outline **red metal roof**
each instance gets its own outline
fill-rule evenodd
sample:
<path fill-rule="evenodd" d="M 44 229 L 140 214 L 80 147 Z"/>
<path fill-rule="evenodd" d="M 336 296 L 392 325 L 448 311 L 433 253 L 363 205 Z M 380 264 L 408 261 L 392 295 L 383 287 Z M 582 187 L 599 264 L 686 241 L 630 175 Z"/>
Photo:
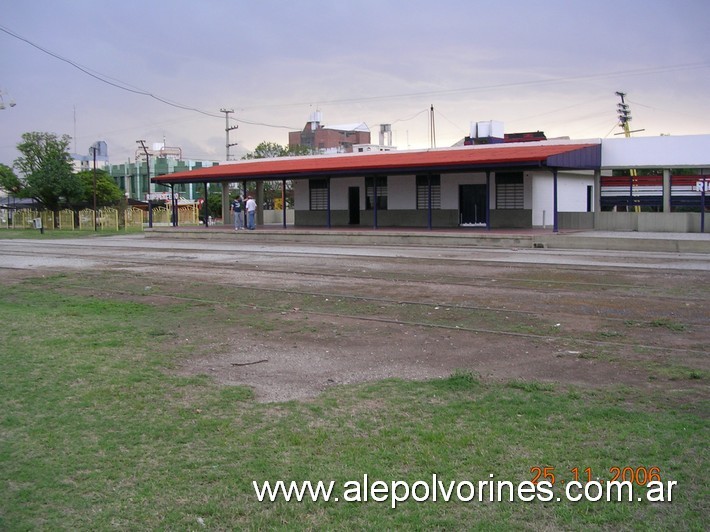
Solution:
<path fill-rule="evenodd" d="M 292 179 L 328 176 L 332 177 L 403 174 L 417 172 L 448 172 L 477 170 L 500 167 L 533 166 L 552 166 L 568 168 L 598 168 L 600 164 L 600 144 L 529 144 L 476 147 L 462 147 L 421 151 L 398 151 L 367 154 L 357 153 L 332 156 L 311 156 L 248 160 L 154 177 L 153 181 L 158 183 L 213 182 L 251 180 Z"/>

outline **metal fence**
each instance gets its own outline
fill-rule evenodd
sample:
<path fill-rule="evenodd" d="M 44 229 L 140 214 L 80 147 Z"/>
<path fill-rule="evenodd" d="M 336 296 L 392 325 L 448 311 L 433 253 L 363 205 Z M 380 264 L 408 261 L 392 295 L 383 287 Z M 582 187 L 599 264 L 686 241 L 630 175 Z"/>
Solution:
<path fill-rule="evenodd" d="M 91 209 L 84 209 L 77 212 L 67 209 L 62 210 L 56 213 L 48 210 L 20 209 L 13 211 L 6 209 L 0 209 L 0 229 L 31 229 L 40 227 L 38 219 L 45 230 L 59 229 L 64 230 L 107 230 L 116 231 L 120 229 L 127 230 L 142 230 L 148 224 L 148 212 L 139 208 L 131 207 L 123 209 L 108 207 L 100 209 L 96 212 Z M 199 210 L 197 205 L 185 205 L 177 207 L 178 225 L 199 225 Z M 153 224 L 168 225 L 172 224 L 172 209 L 168 207 L 154 207 L 153 212 Z"/>

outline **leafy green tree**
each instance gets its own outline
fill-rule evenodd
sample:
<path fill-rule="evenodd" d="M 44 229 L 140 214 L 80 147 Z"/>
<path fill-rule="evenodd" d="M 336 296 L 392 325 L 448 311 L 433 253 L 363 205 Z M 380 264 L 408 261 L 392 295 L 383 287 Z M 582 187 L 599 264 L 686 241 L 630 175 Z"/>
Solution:
<path fill-rule="evenodd" d="M 83 188 L 80 179 L 73 173 L 70 154 L 68 150 L 70 139 L 68 135 L 58 136 L 52 133 L 34 132 L 22 134 L 22 142 L 18 143 L 17 148 L 21 155 L 14 163 L 15 168 L 22 174 L 21 189 L 17 194 L 23 197 L 32 198 L 49 210 L 56 211 L 64 204 L 76 204 L 83 195 Z"/>
<path fill-rule="evenodd" d="M 217 193 L 211 192 L 208 196 L 208 215 L 212 216 L 216 218 L 222 217 L 222 197 L 221 193 Z"/>
<path fill-rule="evenodd" d="M 284 146 L 277 143 L 265 141 L 259 144 L 253 152 L 249 152 L 241 158 L 246 160 L 278 157 L 315 155 L 313 150 L 307 146 L 299 145 L 294 145 Z M 282 196 L 281 188 L 283 184 L 279 181 L 264 181 L 264 202 L 267 208 L 273 208 L 275 204 Z M 292 185 L 291 181 L 287 181 L 285 194 L 287 206 L 293 205 L 293 198 Z"/>
<path fill-rule="evenodd" d="M 8 193 L 16 196 L 20 195 L 23 188 L 21 180 L 17 176 L 11 167 L 0 163 L 0 188 L 4 189 Z"/>
<path fill-rule="evenodd" d="M 285 146 L 272 142 L 264 141 L 257 146 L 253 152 L 249 152 L 241 158 L 245 160 L 278 157 L 292 156 L 313 155 L 313 151 L 309 147 L 299 145 Z"/>
<path fill-rule="evenodd" d="M 285 156 L 287 148 L 277 143 L 264 141 L 257 146 L 253 152 L 249 152 L 242 157 L 243 160 L 254 159 L 281 157 Z"/>
<path fill-rule="evenodd" d="M 123 194 L 120 188 L 116 185 L 114 180 L 106 171 L 97 169 L 96 173 L 97 205 L 98 207 L 118 204 L 123 198 Z M 83 205 L 93 206 L 93 170 L 79 172 L 77 175 L 81 182 L 83 191 L 80 202 Z"/>

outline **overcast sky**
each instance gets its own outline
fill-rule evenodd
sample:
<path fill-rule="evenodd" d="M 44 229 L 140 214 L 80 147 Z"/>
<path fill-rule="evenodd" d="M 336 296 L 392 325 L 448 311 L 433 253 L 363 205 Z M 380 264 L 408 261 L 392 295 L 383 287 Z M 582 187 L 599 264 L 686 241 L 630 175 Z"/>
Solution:
<path fill-rule="evenodd" d="M 360 0 L 355 3 L 335 0 L 120 0 L 4 0 L 0 27 L 0 87 L 4 101 L 17 104 L 0 111 L 0 163 L 11 164 L 18 155 L 15 148 L 23 132 L 44 131 L 73 136 L 72 151 L 86 154 L 93 141 L 106 140 L 112 164 L 134 159 L 138 139 L 181 147 L 186 159 L 225 159 L 225 119 L 219 108 L 233 108 L 239 128 L 231 133 L 236 158 L 265 140 L 287 145 L 288 131 L 302 129 L 312 111 L 321 110 L 324 125 L 366 122 L 376 143 L 380 124 L 392 123 L 394 144 L 401 149 L 429 147 L 429 106 L 434 105 L 437 147 L 450 146 L 468 134 L 471 121 L 500 120 L 508 133 L 541 130 L 550 138 L 565 136 L 578 139 L 611 137 L 618 133 L 615 91 L 626 91 L 633 118 L 631 128 L 646 130 L 633 135 L 677 135 L 710 133 L 710 40 L 707 35 L 710 7 L 707 0 L 436 0 Z M 141 92 L 199 111 L 176 108 Z M 70 61 L 98 77 L 91 76 L 65 61 Z"/>

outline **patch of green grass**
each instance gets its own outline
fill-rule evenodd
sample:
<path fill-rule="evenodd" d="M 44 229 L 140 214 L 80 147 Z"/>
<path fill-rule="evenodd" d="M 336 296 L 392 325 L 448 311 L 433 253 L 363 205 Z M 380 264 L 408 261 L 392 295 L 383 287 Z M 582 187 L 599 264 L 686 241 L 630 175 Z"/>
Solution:
<path fill-rule="evenodd" d="M 72 288 L 75 273 L 1 287 L 0 302 L 2 376 L 0 383 L 0 529 L 193 529 L 363 529 L 558 529 L 635 527 L 704 529 L 707 518 L 708 425 L 705 406 L 685 410 L 682 402 L 654 401 L 640 389 L 560 389 L 555 385 L 525 380 L 503 383 L 487 382 L 471 372 L 457 371 L 448 378 L 419 383 L 393 379 L 361 385 L 331 388 L 313 401 L 257 404 L 248 388 L 218 386 L 208 377 L 176 377 L 167 370 L 202 346 L 220 342 L 228 320 L 235 319 L 234 309 L 205 306 L 209 296 L 189 287 L 196 301 L 167 305 L 136 299 L 81 295 Z M 509 480 L 516 483 L 532 479 L 534 467 L 553 467 L 558 480 L 572 480 L 572 468 L 591 469 L 596 477 L 609 478 L 610 467 L 660 467 L 662 479 L 678 481 L 673 503 L 557 503 L 403 502 L 394 510 L 387 502 L 257 502 L 251 481 L 333 480 L 340 495 L 345 482 L 356 480 L 427 481 L 435 474 L 443 481 Z M 254 310 L 243 314 L 236 326 L 254 326 L 257 331 L 294 327 L 293 323 L 281 324 L 280 313 Z M 170 340 L 190 338 L 189 344 Z"/>
<path fill-rule="evenodd" d="M 550 383 L 545 383 L 534 381 L 515 380 L 508 383 L 508 386 L 511 388 L 517 389 L 529 392 L 548 392 L 554 390 L 554 386 Z"/>
<path fill-rule="evenodd" d="M 664 318 L 659 318 L 651 321 L 650 324 L 651 327 L 662 327 L 674 332 L 684 332 L 687 330 L 687 326 L 684 324 L 670 319 Z"/>

